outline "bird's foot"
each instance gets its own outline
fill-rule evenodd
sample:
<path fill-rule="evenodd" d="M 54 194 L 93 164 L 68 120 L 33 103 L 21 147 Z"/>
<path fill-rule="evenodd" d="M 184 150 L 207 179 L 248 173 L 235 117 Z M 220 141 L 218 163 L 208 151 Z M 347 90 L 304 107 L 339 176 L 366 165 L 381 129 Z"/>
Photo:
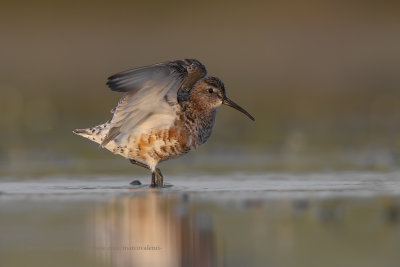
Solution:
<path fill-rule="evenodd" d="M 159 187 L 163 187 L 163 176 L 160 170 L 160 169 L 157 168 L 156 171 L 156 185 Z"/>
<path fill-rule="evenodd" d="M 152 172 L 152 176 L 151 187 L 163 187 L 163 176 L 160 170 L 160 169 L 157 168 L 155 172 Z"/>

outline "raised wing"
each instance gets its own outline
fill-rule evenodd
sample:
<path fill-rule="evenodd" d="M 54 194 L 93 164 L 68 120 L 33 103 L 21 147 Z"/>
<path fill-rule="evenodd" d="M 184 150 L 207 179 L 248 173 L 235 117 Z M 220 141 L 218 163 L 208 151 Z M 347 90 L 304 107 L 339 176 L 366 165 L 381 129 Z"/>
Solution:
<path fill-rule="evenodd" d="M 200 79 L 206 75 L 205 67 L 198 61 L 193 59 L 186 59 L 143 67 L 122 72 L 109 77 L 107 84 L 112 91 L 125 92 L 114 111 L 114 115 L 111 121 L 110 130 L 101 145 L 105 146 L 112 140 L 118 142 L 131 135 L 139 134 L 157 128 L 168 127 L 172 125 L 175 119 L 176 112 L 179 107 L 178 102 L 178 91 L 186 92 Z"/>

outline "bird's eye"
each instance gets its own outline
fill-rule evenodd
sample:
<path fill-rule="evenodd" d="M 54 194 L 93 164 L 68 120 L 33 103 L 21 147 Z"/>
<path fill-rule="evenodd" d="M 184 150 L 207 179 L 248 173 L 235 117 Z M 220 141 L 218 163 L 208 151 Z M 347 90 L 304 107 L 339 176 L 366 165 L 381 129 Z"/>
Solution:
<path fill-rule="evenodd" d="M 211 88 L 209 88 L 208 91 L 210 94 L 213 93 L 213 89 Z"/>

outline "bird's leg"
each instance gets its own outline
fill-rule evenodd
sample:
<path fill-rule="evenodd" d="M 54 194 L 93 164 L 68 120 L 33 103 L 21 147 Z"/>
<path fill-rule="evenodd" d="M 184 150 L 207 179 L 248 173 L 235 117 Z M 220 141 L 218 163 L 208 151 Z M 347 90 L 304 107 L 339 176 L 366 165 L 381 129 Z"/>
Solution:
<path fill-rule="evenodd" d="M 155 172 L 152 172 L 151 188 L 152 187 L 162 187 L 163 185 L 163 176 L 159 168 L 156 168 Z M 137 161 L 133 159 L 130 159 L 130 162 L 133 164 L 140 166 L 149 170 L 150 170 L 150 167 L 147 165 L 143 163 Z"/>
<path fill-rule="evenodd" d="M 156 173 L 154 172 L 152 172 L 151 188 L 152 187 L 156 187 Z"/>
<path fill-rule="evenodd" d="M 159 168 L 156 168 L 157 179 L 156 180 L 156 184 L 158 187 L 162 187 L 163 185 L 163 176 Z"/>
<path fill-rule="evenodd" d="M 145 164 L 140 162 L 133 159 L 129 159 L 131 163 L 142 167 L 147 169 L 150 170 L 150 167 L 149 166 Z M 151 185 L 152 187 L 155 186 L 155 179 L 153 173 L 152 174 L 152 180 Z M 141 184 L 140 181 L 136 180 L 132 182 L 130 183 L 132 184 Z"/>
<path fill-rule="evenodd" d="M 159 168 L 155 168 L 157 169 L 153 172 L 152 173 L 152 180 L 151 187 L 163 187 L 163 176 Z"/>
<path fill-rule="evenodd" d="M 145 164 L 140 162 L 133 159 L 129 159 L 131 163 L 136 165 L 140 166 L 149 170 L 150 168 L 149 166 Z"/>

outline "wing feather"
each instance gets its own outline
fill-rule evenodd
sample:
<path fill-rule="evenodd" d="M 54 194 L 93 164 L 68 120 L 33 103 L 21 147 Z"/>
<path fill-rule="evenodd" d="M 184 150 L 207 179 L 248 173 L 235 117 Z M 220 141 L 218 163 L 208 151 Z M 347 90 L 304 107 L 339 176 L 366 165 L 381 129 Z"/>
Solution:
<path fill-rule="evenodd" d="M 139 90 L 147 84 L 156 83 L 161 79 L 167 77 L 170 73 L 171 70 L 167 64 L 160 65 L 155 65 L 143 67 L 137 69 L 129 70 L 116 74 L 109 77 L 107 84 L 111 90 L 119 92 L 135 92 Z"/>
<path fill-rule="evenodd" d="M 108 78 L 107 84 L 111 90 L 119 92 L 125 92 L 125 94 L 120 100 L 117 106 L 113 111 L 113 117 L 111 121 L 110 130 L 101 145 L 106 146 L 109 142 L 113 140 L 117 143 L 122 142 L 131 135 L 139 134 L 157 128 L 169 127 L 174 123 L 176 111 L 179 109 L 178 100 L 178 90 L 188 90 L 193 84 L 206 75 L 205 67 L 197 60 L 186 59 L 153 65 L 125 71 L 114 75 Z"/>

